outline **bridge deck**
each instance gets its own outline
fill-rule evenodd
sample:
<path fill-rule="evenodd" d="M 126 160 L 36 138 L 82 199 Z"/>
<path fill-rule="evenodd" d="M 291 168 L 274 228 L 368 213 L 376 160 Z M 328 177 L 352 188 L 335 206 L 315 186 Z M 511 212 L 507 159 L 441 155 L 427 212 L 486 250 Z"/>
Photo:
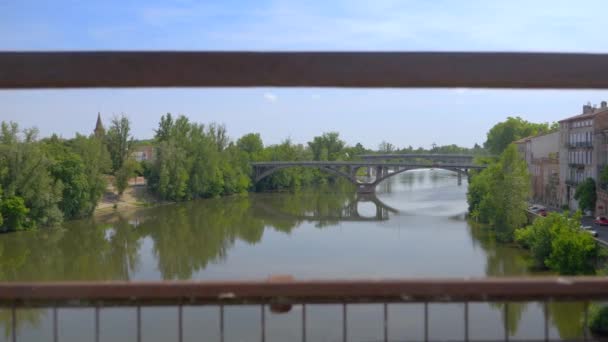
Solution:
<path fill-rule="evenodd" d="M 422 163 L 400 162 L 388 162 L 366 161 L 270 161 L 266 162 L 254 162 L 250 164 L 253 166 L 267 167 L 276 166 L 345 166 L 368 167 L 384 166 L 385 167 L 418 167 L 422 168 L 437 167 L 445 167 L 465 169 L 482 169 L 486 168 L 486 165 L 481 165 L 461 163 Z"/>

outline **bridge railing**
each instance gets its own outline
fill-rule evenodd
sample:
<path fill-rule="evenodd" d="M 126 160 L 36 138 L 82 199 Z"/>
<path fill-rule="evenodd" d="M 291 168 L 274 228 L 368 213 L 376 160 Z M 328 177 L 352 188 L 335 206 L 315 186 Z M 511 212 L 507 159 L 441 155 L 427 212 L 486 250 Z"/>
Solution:
<path fill-rule="evenodd" d="M 96 342 L 104 330 L 103 323 L 100 319 L 102 310 L 120 307 L 135 308 L 133 320 L 138 341 L 142 341 L 142 310 L 149 307 L 168 306 L 175 307 L 176 325 L 164 329 L 175 329 L 175 340 L 182 341 L 184 334 L 184 307 L 215 307 L 217 316 L 217 337 L 224 342 L 225 334 L 231 327 L 227 325 L 224 315 L 225 307 L 236 305 L 258 307 L 259 337 L 251 336 L 250 340 L 266 341 L 267 313 L 285 313 L 297 305 L 301 341 L 307 341 L 307 332 L 314 328 L 307 320 L 307 305 L 320 304 L 337 304 L 342 306 L 341 314 L 342 340 L 347 342 L 349 334 L 349 306 L 353 304 L 372 304 L 381 307 L 382 333 L 378 340 L 389 341 L 390 308 L 394 305 L 417 303 L 423 304 L 424 341 L 430 340 L 429 303 L 462 303 L 460 315 L 463 336 L 453 336 L 452 340 L 469 341 L 472 324 L 469 319 L 469 304 L 495 302 L 504 303 L 504 329 L 499 340 L 509 340 L 509 303 L 524 302 L 537 302 L 543 305 L 542 341 L 550 341 L 547 303 L 563 301 L 608 301 L 608 279 L 599 277 L 447 279 L 397 279 L 297 281 L 284 277 L 269 281 L 195 282 L 72 282 L 50 283 L 0 283 L 0 306 L 10 312 L 10 341 L 18 341 L 19 311 L 30 308 L 49 308 L 52 318 L 50 333 L 54 341 L 58 340 L 60 326 L 57 324 L 63 308 L 89 308 L 94 310 L 94 323 L 90 328 Z M 588 340 L 588 333 L 585 329 L 581 339 Z M 585 326 L 588 319 L 586 308 L 583 319 Z"/>

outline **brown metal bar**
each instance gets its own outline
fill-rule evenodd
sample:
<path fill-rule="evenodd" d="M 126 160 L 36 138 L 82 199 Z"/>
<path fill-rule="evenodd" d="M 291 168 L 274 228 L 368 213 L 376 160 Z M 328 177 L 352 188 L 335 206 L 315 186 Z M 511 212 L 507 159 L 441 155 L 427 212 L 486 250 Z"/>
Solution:
<path fill-rule="evenodd" d="M 295 87 L 461 87 L 486 88 L 608 88 L 608 54 L 554 53 L 422 52 L 167 52 L 136 52 L 115 51 L 111 52 L 0 52 L 0 89 L 41 88 L 132 87 L 241 87 L 262 86 Z"/>
<path fill-rule="evenodd" d="M 469 306 L 468 302 L 465 302 L 464 305 L 464 341 L 469 341 Z"/>
<path fill-rule="evenodd" d="M 261 341 L 264 342 L 266 341 L 266 327 L 265 310 L 265 306 L 263 303 L 260 307 L 261 321 L 260 319 L 261 333 Z"/>
<path fill-rule="evenodd" d="M 95 342 L 99 342 L 100 340 L 100 310 L 99 306 L 96 306 L 94 312 L 94 324 L 95 338 Z"/>
<path fill-rule="evenodd" d="M 586 301 L 584 304 L 584 309 L 583 328 L 583 333 L 584 341 L 588 341 L 589 339 L 587 325 L 588 327 L 588 316 L 589 306 L 589 302 Z"/>
<path fill-rule="evenodd" d="M 427 342 L 429 341 L 429 331 L 428 312 L 428 302 L 425 302 L 424 305 L 424 341 Z"/>
<path fill-rule="evenodd" d="M 348 304 L 344 303 L 342 305 L 342 325 L 343 330 L 342 332 L 343 342 L 347 342 L 348 340 L 348 334 L 347 315 L 347 305 Z"/>
<path fill-rule="evenodd" d="M 178 341 L 181 342 L 183 341 L 183 307 L 180 303 L 180 305 L 178 305 Z"/>
<path fill-rule="evenodd" d="M 302 342 L 306 342 L 307 341 L 306 330 L 306 304 L 302 304 Z"/>
<path fill-rule="evenodd" d="M 59 341 L 58 334 L 58 309 L 57 307 L 53 307 L 52 313 L 53 325 L 53 340 L 54 342 L 58 342 Z"/>
<path fill-rule="evenodd" d="M 17 340 L 17 322 L 16 307 L 14 304 L 11 308 L 11 340 L 12 342 L 16 342 Z"/>
<path fill-rule="evenodd" d="M 141 322 L 141 306 L 138 305 L 136 309 L 136 321 L 137 337 L 137 342 L 141 342 L 142 341 Z"/>
<path fill-rule="evenodd" d="M 224 342 L 224 305 L 222 304 L 220 304 L 219 310 L 220 320 L 219 318 L 220 332 L 220 342 Z"/>
<path fill-rule="evenodd" d="M 508 303 L 506 302 L 505 301 L 503 311 L 504 309 L 504 322 L 503 320 L 504 326 L 504 341 L 509 341 L 509 330 L 508 325 L 509 327 L 508 308 Z"/>
<path fill-rule="evenodd" d="M 55 305 L 62 306 L 94 306 L 98 301 L 107 305 L 150 305 L 175 304 L 182 300 L 194 304 L 216 303 L 231 304 L 266 304 L 278 302 L 285 303 L 331 303 L 354 302 L 366 303 L 383 302 L 448 302 L 463 301 L 476 302 L 498 301 L 591 300 L 608 298 L 608 280 L 604 278 L 585 277 L 557 278 L 527 278 L 441 279 L 393 280 L 301 281 L 293 281 L 209 282 L 109 282 L 11 283 L 0 283 L 0 304 L 23 306 Z"/>
<path fill-rule="evenodd" d="M 545 321 L 544 331 L 545 341 L 549 341 L 549 307 L 547 304 L 547 302 L 543 302 L 543 314 Z"/>
<path fill-rule="evenodd" d="M 388 342 L 388 305 L 387 303 L 383 303 L 383 338 L 384 342 Z"/>

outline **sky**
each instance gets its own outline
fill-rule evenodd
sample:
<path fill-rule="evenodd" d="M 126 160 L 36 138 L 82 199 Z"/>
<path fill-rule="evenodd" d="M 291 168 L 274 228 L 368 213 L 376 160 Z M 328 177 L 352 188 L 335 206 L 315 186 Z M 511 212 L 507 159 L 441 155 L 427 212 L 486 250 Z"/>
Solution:
<path fill-rule="evenodd" d="M 608 11 L 608 2 L 604 0 L 564 1 L 560 0 L 512 1 L 462 0 L 406 0 L 266 1 L 113 0 L 97 1 L 44 0 L 0 0 L 0 51 L 107 50 L 298 51 L 514 51 L 607 53 L 608 49 L 604 17 Z M 399 147 L 453 144 L 468 146 L 483 142 L 488 129 L 508 116 L 520 116 L 533 122 L 550 122 L 581 113 L 582 104 L 608 101 L 608 91 L 587 90 L 569 91 L 539 90 L 431 89 L 253 88 L 154 88 L 144 89 L 0 90 L 0 120 L 18 122 L 22 128 L 36 126 L 44 137 L 55 132 L 69 139 L 77 132 L 88 134 L 93 130 L 98 112 L 107 126 L 112 116 L 124 114 L 130 118 L 134 137 L 143 139 L 152 137 L 161 115 L 167 113 L 187 115 L 192 121 L 224 123 L 233 139 L 250 132 L 260 132 L 266 144 L 281 143 L 285 138 L 303 144 L 322 132 L 337 131 L 348 144 L 360 143 L 369 148 L 376 148 L 384 140 Z"/>

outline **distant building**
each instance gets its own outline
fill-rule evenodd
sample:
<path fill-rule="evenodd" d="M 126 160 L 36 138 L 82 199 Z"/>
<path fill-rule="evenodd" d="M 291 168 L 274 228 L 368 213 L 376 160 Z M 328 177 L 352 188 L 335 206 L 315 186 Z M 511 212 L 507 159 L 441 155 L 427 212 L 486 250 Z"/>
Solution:
<path fill-rule="evenodd" d="M 100 113 L 98 113 L 98 115 L 96 125 L 94 131 L 94 135 L 99 138 L 103 138 L 105 135 L 105 129 L 103 126 L 102 119 L 101 121 Z"/>
<path fill-rule="evenodd" d="M 515 142 L 519 152 L 526 161 L 531 178 L 531 196 L 534 201 L 542 203 L 546 205 L 557 207 L 561 204 L 559 154 L 559 148 L 560 132 L 550 133 L 521 139 Z"/>
<path fill-rule="evenodd" d="M 577 185 L 587 178 L 595 179 L 598 190 L 597 213 L 605 214 L 608 206 L 608 194 L 599 188 L 603 185 L 598 182 L 600 172 L 608 163 L 608 104 L 603 100 L 599 108 L 589 105 L 584 105 L 582 113 L 559 121 L 560 125 L 560 190 L 563 204 L 567 205 L 572 210 L 578 209 L 578 203 L 574 199 L 574 195 Z"/>
<path fill-rule="evenodd" d="M 154 154 L 154 150 L 153 146 L 145 145 L 147 146 L 139 146 L 135 148 L 131 155 L 132 155 L 135 160 L 139 162 L 144 161 L 153 161 L 155 156 Z"/>

